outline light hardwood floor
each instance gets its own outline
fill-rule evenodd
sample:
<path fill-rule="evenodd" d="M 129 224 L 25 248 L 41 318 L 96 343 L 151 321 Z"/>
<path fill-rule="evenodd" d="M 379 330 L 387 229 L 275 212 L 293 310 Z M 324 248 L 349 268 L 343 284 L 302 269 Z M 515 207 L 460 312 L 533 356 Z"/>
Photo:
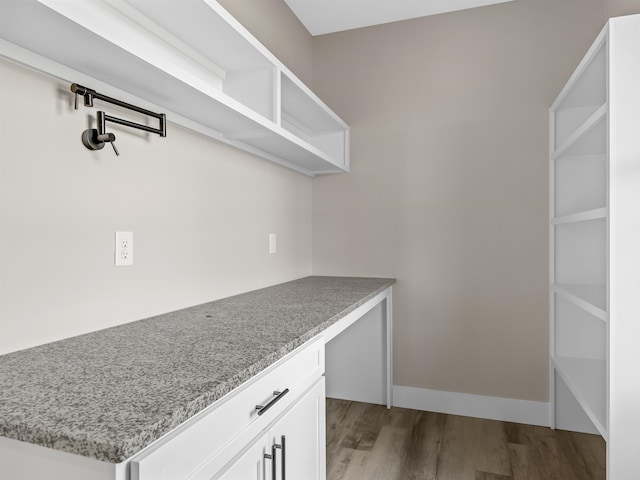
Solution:
<path fill-rule="evenodd" d="M 527 425 L 419 411 L 394 407 L 390 410 L 383 406 L 327 398 L 327 480 L 596 480 L 605 479 L 605 444 L 601 437 Z"/>

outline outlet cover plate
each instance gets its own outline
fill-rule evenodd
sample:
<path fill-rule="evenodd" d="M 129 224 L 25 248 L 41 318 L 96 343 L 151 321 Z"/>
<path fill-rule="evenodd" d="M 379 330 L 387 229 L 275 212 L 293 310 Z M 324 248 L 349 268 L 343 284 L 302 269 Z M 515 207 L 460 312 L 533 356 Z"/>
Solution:
<path fill-rule="evenodd" d="M 115 266 L 129 266 L 133 265 L 133 232 L 115 232 Z"/>

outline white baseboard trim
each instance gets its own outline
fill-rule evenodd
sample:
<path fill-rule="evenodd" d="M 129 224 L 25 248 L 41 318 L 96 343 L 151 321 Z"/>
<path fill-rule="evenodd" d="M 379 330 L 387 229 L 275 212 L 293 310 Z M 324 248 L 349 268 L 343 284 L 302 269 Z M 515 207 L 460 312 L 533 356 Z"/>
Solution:
<path fill-rule="evenodd" d="M 550 404 L 546 402 L 538 402 L 515 399 L 468 394 L 394 385 L 393 390 L 393 405 L 399 407 L 448 414 L 481 418 L 548 427 L 550 418 Z"/>

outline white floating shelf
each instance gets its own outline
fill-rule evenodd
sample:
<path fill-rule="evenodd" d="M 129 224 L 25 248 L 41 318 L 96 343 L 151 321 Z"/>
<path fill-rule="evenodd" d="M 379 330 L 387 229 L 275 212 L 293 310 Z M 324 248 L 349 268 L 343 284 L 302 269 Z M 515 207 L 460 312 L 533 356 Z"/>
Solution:
<path fill-rule="evenodd" d="M 79 82 L 109 96 L 128 95 L 128 102 L 144 105 L 149 109 L 166 113 L 168 122 L 181 125 L 308 175 L 349 171 L 349 127 L 223 8 L 213 0 L 150 1 L 146 0 L 86 0 L 78 3 L 65 0 L 22 0 L 3 5 L 0 28 L 0 55 L 72 83 Z M 281 119 L 286 117 L 305 128 L 290 127 Z M 28 19 L 29 29 L 18 19 Z"/>

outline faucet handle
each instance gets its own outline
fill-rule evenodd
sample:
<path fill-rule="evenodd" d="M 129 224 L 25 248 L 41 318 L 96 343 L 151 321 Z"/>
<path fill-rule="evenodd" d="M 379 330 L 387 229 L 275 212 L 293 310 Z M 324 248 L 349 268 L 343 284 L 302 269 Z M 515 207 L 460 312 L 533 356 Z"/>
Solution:
<path fill-rule="evenodd" d="M 82 137 L 82 141 L 85 146 L 86 147 L 91 150 L 99 150 L 103 148 L 105 143 L 108 142 L 110 143 L 116 155 L 119 156 L 119 152 L 115 145 L 116 136 L 112 133 L 99 134 L 97 129 L 88 129 L 83 132 Z"/>
<path fill-rule="evenodd" d="M 114 139 L 110 141 L 112 147 L 116 156 L 119 156 L 119 152 L 115 145 L 115 137 L 114 135 Z"/>
<path fill-rule="evenodd" d="M 119 152 L 115 145 L 116 136 L 112 133 L 107 133 L 100 135 L 99 133 L 97 136 L 98 140 L 102 141 L 103 142 L 109 142 L 111 145 L 113 149 L 116 156 L 119 156 Z"/>

